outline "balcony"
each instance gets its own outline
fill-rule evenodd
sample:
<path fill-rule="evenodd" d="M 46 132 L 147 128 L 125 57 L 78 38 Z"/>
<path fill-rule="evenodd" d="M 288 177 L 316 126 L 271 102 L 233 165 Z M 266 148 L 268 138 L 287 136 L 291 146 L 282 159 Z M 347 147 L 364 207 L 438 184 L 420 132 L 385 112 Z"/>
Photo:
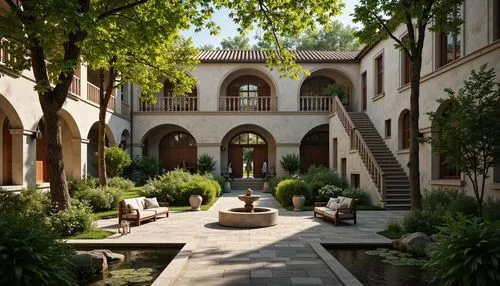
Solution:
<path fill-rule="evenodd" d="M 299 101 L 300 107 L 299 105 L 299 110 L 305 112 L 330 112 L 332 109 L 332 97 L 328 96 L 301 96 Z"/>
<path fill-rule="evenodd" d="M 87 99 L 92 102 L 97 104 L 98 106 L 100 103 L 100 89 L 96 86 L 89 82 L 87 82 Z M 113 111 L 115 110 L 115 97 L 116 96 L 112 95 L 108 103 L 108 104 L 107 108 Z"/>
<path fill-rule="evenodd" d="M 254 96 L 248 97 L 226 96 L 219 96 L 219 111 L 226 112 L 266 112 L 277 111 L 277 98 L 270 96 Z"/>
<path fill-rule="evenodd" d="M 139 111 L 146 112 L 190 112 L 197 111 L 198 102 L 197 97 L 183 96 L 185 97 L 157 97 L 157 103 L 154 104 L 145 102 L 141 100 L 139 106 Z"/>

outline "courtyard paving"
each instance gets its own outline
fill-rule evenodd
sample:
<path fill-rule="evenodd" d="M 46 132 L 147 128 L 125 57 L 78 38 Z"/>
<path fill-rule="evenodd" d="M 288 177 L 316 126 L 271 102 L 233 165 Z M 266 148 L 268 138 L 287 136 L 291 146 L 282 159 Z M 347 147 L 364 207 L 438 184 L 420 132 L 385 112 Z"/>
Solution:
<path fill-rule="evenodd" d="M 192 243 L 194 247 L 192 254 L 173 284 L 178 286 L 191 285 L 342 285 L 335 275 L 313 249 L 309 243 L 336 243 L 389 242 L 386 238 L 380 236 L 375 233 L 384 229 L 389 221 L 400 218 L 407 212 L 401 211 L 359 211 L 357 225 L 353 225 L 348 222 L 336 227 L 331 223 L 313 217 L 312 211 L 296 212 L 284 210 L 270 194 L 255 191 L 262 197 L 255 205 L 279 209 L 278 226 L 256 229 L 236 229 L 217 225 L 218 210 L 240 207 L 244 204 L 236 197 L 244 191 L 235 191 L 224 194 L 208 211 L 192 212 L 172 212 L 169 218 L 165 218 L 136 227 L 132 227 L 132 232 L 128 235 L 114 238 L 124 242 Z M 100 227 L 111 228 L 115 231 L 116 219 L 99 221 Z"/>

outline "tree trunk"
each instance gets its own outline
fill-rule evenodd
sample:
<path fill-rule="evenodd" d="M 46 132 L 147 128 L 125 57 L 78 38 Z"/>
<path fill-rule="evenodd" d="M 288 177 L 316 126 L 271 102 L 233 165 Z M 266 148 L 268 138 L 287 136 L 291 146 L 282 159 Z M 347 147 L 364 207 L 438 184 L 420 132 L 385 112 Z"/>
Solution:
<path fill-rule="evenodd" d="M 421 53 L 416 52 L 412 60 L 410 69 L 411 69 L 410 81 L 411 85 L 410 102 L 410 143 L 409 164 L 408 164 L 410 176 L 409 175 L 410 189 L 410 193 L 412 209 L 421 209 L 422 205 L 421 200 L 420 183 L 419 160 L 419 98 L 420 80 L 421 64 L 422 60 Z"/>
<path fill-rule="evenodd" d="M 99 183 L 102 187 L 107 185 L 106 165 L 105 158 L 106 131 L 106 123 L 105 123 L 107 107 L 110 98 L 106 96 L 104 85 L 104 71 L 102 68 L 99 72 L 99 100 L 100 98 L 99 107 L 98 135 L 97 137 L 98 143 L 98 171 Z"/>
<path fill-rule="evenodd" d="M 53 206 L 60 210 L 64 210 L 70 207 L 69 193 L 67 183 L 64 166 L 62 148 L 62 141 L 59 110 L 47 110 L 47 112 L 44 111 L 45 131 L 47 139 L 47 151 L 49 178 L 51 194 L 51 199 Z"/>

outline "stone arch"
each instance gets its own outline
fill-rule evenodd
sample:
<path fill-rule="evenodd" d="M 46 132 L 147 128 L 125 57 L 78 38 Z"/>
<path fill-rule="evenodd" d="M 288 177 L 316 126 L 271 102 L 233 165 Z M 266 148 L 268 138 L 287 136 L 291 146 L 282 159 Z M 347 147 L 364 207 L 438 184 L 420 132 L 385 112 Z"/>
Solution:
<path fill-rule="evenodd" d="M 300 148 L 301 172 L 307 172 L 308 168 L 312 166 L 320 166 L 329 167 L 329 129 L 328 124 L 323 124 L 313 128 L 308 132 L 304 136 L 301 141 Z"/>
<path fill-rule="evenodd" d="M 97 160 L 98 144 L 97 139 L 99 127 L 99 122 L 95 122 L 91 127 L 87 135 L 87 138 L 89 141 L 87 145 L 87 173 L 92 176 L 96 177 L 98 173 L 97 172 Z M 112 146 L 116 145 L 116 141 L 111 128 L 106 124 L 106 128 L 105 130 L 106 136 L 105 138 L 106 142 L 105 146 Z"/>
<path fill-rule="evenodd" d="M 398 120 L 398 143 L 399 149 L 409 149 L 410 133 L 410 110 L 408 109 L 404 109 L 400 114 Z"/>
<path fill-rule="evenodd" d="M 346 87 L 347 96 L 342 100 L 347 110 L 354 110 L 355 107 L 353 106 L 355 86 L 351 75 L 350 75 L 342 69 L 330 66 L 323 66 L 313 69 L 310 75 L 301 79 L 299 87 L 297 91 L 297 97 L 299 110 L 306 111 L 323 111 L 320 109 L 327 109 L 324 111 L 328 111 L 329 106 L 327 101 L 322 102 L 321 99 L 309 98 L 305 96 L 305 88 L 307 84 L 316 78 L 329 79 L 332 81 L 322 80 L 327 84 L 335 82 L 342 84 Z M 325 88 L 320 84 L 317 88 Z M 321 90 L 317 91 L 319 97 Z"/>
<path fill-rule="evenodd" d="M 120 139 L 120 141 L 119 146 L 123 149 L 128 151 L 130 146 L 130 137 L 131 139 L 130 132 L 126 129 L 124 129 L 121 134 Z"/>
<path fill-rule="evenodd" d="M 277 84 L 269 73 L 265 70 L 256 67 L 248 66 L 243 66 L 232 70 L 225 74 L 218 88 L 218 92 L 219 102 L 218 106 L 219 111 L 275 111 L 277 108 L 277 98 L 278 94 Z M 232 98 L 231 96 L 236 93 L 231 91 L 233 90 L 231 84 L 240 81 L 248 82 L 247 86 L 256 86 L 257 92 L 251 89 L 241 91 L 250 95 L 255 93 L 255 97 L 245 100 L 246 99 Z M 235 91 L 238 93 L 239 89 Z M 238 89 L 240 87 L 234 87 Z"/>
<path fill-rule="evenodd" d="M 244 170 L 244 165 L 247 162 L 243 162 L 243 148 L 252 148 L 253 155 L 252 158 L 253 171 L 257 178 L 262 176 L 261 167 L 264 160 L 268 160 L 268 168 L 270 173 L 274 173 L 276 165 L 276 141 L 272 134 L 264 128 L 260 126 L 252 124 L 244 124 L 235 127 L 228 131 L 221 140 L 221 163 L 223 167 L 222 170 L 226 170 L 230 158 L 232 162 L 233 173 L 237 175 Z M 265 144 L 245 144 L 241 146 L 237 146 L 231 144 L 232 140 L 241 134 L 246 134 L 248 133 L 256 134 L 261 137 L 265 142 Z"/>
<path fill-rule="evenodd" d="M 1 148 L 0 157 L 0 185 L 23 185 L 23 176 L 21 170 L 23 170 L 23 166 L 22 159 L 23 155 L 22 148 L 14 148 L 19 144 L 23 143 L 18 141 L 23 139 L 22 135 L 15 138 L 11 132 L 12 130 L 16 129 L 23 130 L 23 124 L 18 114 L 18 113 L 8 100 L 4 96 L 0 94 L 0 150 Z"/>

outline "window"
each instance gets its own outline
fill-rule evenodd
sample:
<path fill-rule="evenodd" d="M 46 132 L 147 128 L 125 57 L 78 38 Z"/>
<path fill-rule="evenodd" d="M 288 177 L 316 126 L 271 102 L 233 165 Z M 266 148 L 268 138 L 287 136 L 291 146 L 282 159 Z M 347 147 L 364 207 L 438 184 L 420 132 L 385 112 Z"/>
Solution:
<path fill-rule="evenodd" d="M 332 157 L 332 162 L 333 160 L 332 168 L 335 170 L 339 169 L 338 168 L 338 140 L 337 138 L 333 138 L 332 141 L 332 150 L 333 148 Z"/>
<path fill-rule="evenodd" d="M 226 93 L 226 98 L 221 101 L 220 109 L 226 111 L 269 111 L 272 109 L 271 104 L 271 91 L 270 87 L 265 80 L 259 77 L 251 75 L 244 75 L 246 76 L 241 76 L 235 79 L 228 85 Z"/>
<path fill-rule="evenodd" d="M 260 136 L 254 133 L 249 132 L 247 133 L 242 133 L 234 137 L 231 142 L 232 145 L 265 145 L 266 143 L 264 139 Z"/>
<path fill-rule="evenodd" d="M 341 158 L 341 176 L 344 178 L 346 178 L 347 174 L 347 163 L 346 158 Z"/>
<path fill-rule="evenodd" d="M 196 142 L 194 138 L 190 135 L 184 132 L 172 132 L 164 137 L 160 142 L 160 147 L 184 146 L 196 146 Z"/>
<path fill-rule="evenodd" d="M 401 85 L 405 85 L 409 83 L 410 81 L 410 71 L 411 61 L 409 56 L 403 51 L 401 51 Z M 408 41 L 408 35 L 406 35 L 401 39 L 403 43 Z"/>
<path fill-rule="evenodd" d="M 360 188 L 360 174 L 351 174 L 351 186 L 355 188 Z"/>
<path fill-rule="evenodd" d="M 367 107 L 367 76 L 366 72 L 363 72 L 361 76 L 361 83 L 362 101 L 362 110 L 365 111 L 366 111 Z"/>
<path fill-rule="evenodd" d="M 326 87 L 330 84 L 332 84 L 336 82 L 334 80 L 324 76 L 317 76 L 308 79 L 302 84 L 300 92 L 300 96 L 325 96 L 324 91 Z"/>
<path fill-rule="evenodd" d="M 462 34 L 455 34 L 448 32 L 441 32 L 438 36 L 438 61 L 439 67 L 441 67 L 456 60 L 461 57 Z M 458 13 L 460 18 L 461 10 L 457 8 L 451 13 Z"/>
<path fill-rule="evenodd" d="M 408 149 L 410 146 L 410 111 L 408 110 L 404 110 L 401 116 L 400 123 L 401 141 L 400 148 L 403 149 Z"/>
<path fill-rule="evenodd" d="M 460 172 L 459 168 L 450 164 L 443 155 L 439 155 L 440 173 L 440 178 L 443 179 L 460 179 Z M 457 124 L 455 120 L 449 115 L 448 109 L 443 110 L 443 116 L 448 119 L 447 120 L 449 125 L 453 126 Z"/>
<path fill-rule="evenodd" d="M 499 40 L 500 38 L 500 0 L 494 0 L 493 3 L 493 40 Z"/>
<path fill-rule="evenodd" d="M 376 89 L 377 95 L 383 93 L 383 55 L 379 55 L 375 60 L 376 70 Z"/>
<path fill-rule="evenodd" d="M 387 119 L 386 121 L 385 119 L 385 136 L 386 138 L 391 137 L 391 119 Z"/>

